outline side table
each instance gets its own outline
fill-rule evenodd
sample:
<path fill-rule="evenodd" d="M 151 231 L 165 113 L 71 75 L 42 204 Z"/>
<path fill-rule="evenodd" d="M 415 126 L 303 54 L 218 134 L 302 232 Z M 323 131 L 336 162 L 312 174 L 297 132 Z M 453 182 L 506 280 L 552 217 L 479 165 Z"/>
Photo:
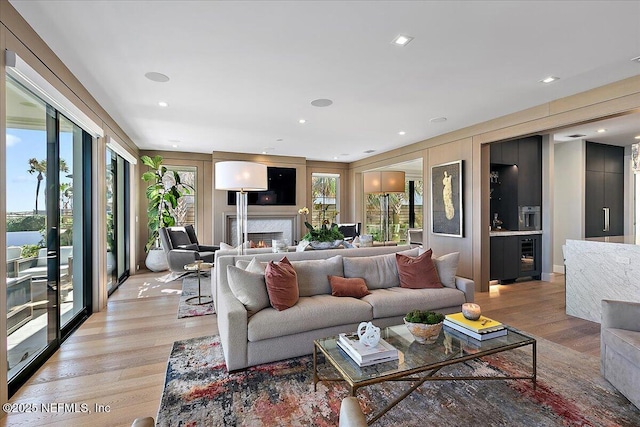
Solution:
<path fill-rule="evenodd" d="M 196 272 L 198 281 L 198 295 L 186 299 L 185 302 L 191 305 L 202 305 L 210 303 L 213 301 L 212 297 L 208 295 L 201 295 L 201 271 L 210 271 L 214 264 L 201 261 L 196 261 L 196 262 L 184 265 L 184 270 L 190 272 Z"/>

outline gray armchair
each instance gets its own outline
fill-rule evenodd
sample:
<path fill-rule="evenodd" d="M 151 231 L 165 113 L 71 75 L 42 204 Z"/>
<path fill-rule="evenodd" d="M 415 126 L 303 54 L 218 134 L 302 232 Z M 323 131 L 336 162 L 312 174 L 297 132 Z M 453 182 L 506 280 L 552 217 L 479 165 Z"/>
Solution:
<path fill-rule="evenodd" d="M 214 253 L 220 248 L 217 246 L 199 245 L 193 226 L 188 225 L 184 227 L 173 227 L 161 228 L 159 232 L 163 247 L 167 256 L 169 267 L 172 272 L 184 273 L 184 265 L 200 260 L 211 263 L 214 263 Z"/>
<path fill-rule="evenodd" d="M 640 409 L 640 303 L 622 301 L 602 300 L 601 339 L 601 374 L 635 406 Z"/>

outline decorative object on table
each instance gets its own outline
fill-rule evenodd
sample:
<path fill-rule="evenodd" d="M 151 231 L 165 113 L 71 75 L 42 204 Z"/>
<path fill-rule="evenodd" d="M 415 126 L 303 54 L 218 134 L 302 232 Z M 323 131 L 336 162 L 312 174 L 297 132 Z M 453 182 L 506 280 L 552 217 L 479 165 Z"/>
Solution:
<path fill-rule="evenodd" d="M 454 329 L 480 341 L 495 338 L 502 336 L 507 335 L 507 330 L 502 323 L 481 315 L 478 320 L 470 320 L 466 318 L 462 312 L 451 314 L 445 315 L 444 326 Z"/>
<path fill-rule="evenodd" d="M 189 184 L 182 183 L 178 172 L 166 169 L 168 168 L 162 165 L 163 157 L 158 155 L 152 158 L 148 156 L 141 156 L 142 163 L 152 169 L 142 174 L 142 180 L 146 182 L 150 183 L 146 190 L 146 196 L 148 200 L 148 209 L 147 207 L 148 220 L 149 238 L 144 248 L 148 252 L 153 248 L 160 248 L 159 235 L 159 229 L 163 227 L 168 227 L 176 225 L 176 217 L 175 210 L 181 197 L 192 193 L 193 189 Z"/>
<path fill-rule="evenodd" d="M 357 332 L 359 339 L 360 343 L 361 343 L 368 347 L 375 347 L 380 340 L 380 328 L 375 326 L 370 322 L 361 322 L 357 328 Z"/>
<path fill-rule="evenodd" d="M 197 276 L 198 286 L 198 295 L 186 299 L 186 304 L 197 305 L 201 305 L 211 303 L 213 300 L 211 296 L 207 295 L 202 295 L 201 290 L 201 276 L 202 272 L 209 272 L 212 268 L 214 264 L 205 262 L 199 260 L 189 264 L 184 265 L 184 270 L 188 272 L 196 272 Z"/>
<path fill-rule="evenodd" d="M 474 303 L 465 303 L 463 304 L 462 305 L 462 312 L 464 317 L 469 320 L 475 321 L 479 319 L 481 315 L 481 309 L 479 305 Z"/>
<path fill-rule="evenodd" d="M 288 252 L 288 241 L 285 239 L 273 239 L 272 242 L 272 251 L 275 253 L 279 253 Z"/>
<path fill-rule="evenodd" d="M 384 204 L 381 208 L 381 227 L 383 234 L 383 240 L 386 244 L 390 239 L 389 228 L 389 197 L 390 193 L 405 193 L 405 173 L 402 171 L 388 171 L 372 171 L 363 173 L 364 194 L 377 194 L 381 196 L 381 200 Z"/>
<path fill-rule="evenodd" d="M 460 160 L 452 162 L 446 163 L 431 167 L 431 197 L 432 213 L 431 217 L 432 225 L 432 233 L 442 235 L 454 237 L 463 237 L 463 199 L 462 194 L 463 166 L 463 161 Z"/>
<path fill-rule="evenodd" d="M 423 344 L 432 344 L 438 339 L 445 317 L 443 314 L 430 311 L 417 310 L 413 310 L 406 315 L 403 320 L 408 329 L 414 337 L 417 342 Z"/>
<path fill-rule="evenodd" d="M 600 358 L 583 354 L 543 339 L 538 339 L 538 363 L 545 369 L 539 369 L 536 391 L 528 381 L 442 381 L 432 384 L 424 384 L 408 397 L 405 404 L 399 404 L 374 424 L 381 427 L 415 424 L 447 427 L 491 425 L 514 426 L 555 426 L 572 425 L 629 426 L 637 424 L 638 410 L 599 374 Z M 229 372 L 225 365 L 219 336 L 188 339 L 175 342 L 170 353 L 157 420 L 157 426 L 211 425 L 214 419 L 222 425 L 249 425 L 259 427 L 278 425 L 338 425 L 339 400 L 348 393 L 341 382 L 319 383 L 316 393 L 309 393 L 314 373 L 312 356 L 294 358 L 237 371 Z M 531 353 L 523 351 L 514 351 L 458 365 L 459 375 L 470 376 L 491 373 L 497 376 L 513 375 L 530 362 Z M 365 414 L 369 417 L 380 407 L 380 403 L 392 400 L 398 393 L 399 383 L 391 381 L 372 387 L 363 387 L 357 392 Z M 327 366 L 327 377 L 338 375 Z"/>
<path fill-rule="evenodd" d="M 341 333 L 335 344 L 344 351 L 344 353 L 360 367 L 369 366 L 375 364 L 397 360 L 399 356 L 398 350 L 383 339 L 379 338 L 378 343 L 374 346 L 368 346 L 361 342 L 358 333 L 352 334 Z"/>
<path fill-rule="evenodd" d="M 222 190 L 236 191 L 236 221 L 237 225 L 236 234 L 236 241 L 238 244 L 238 254 L 244 254 L 244 242 L 248 241 L 247 216 L 247 191 L 263 191 L 268 189 L 267 170 L 266 165 L 251 162 L 241 161 L 224 161 L 215 163 L 215 189 Z"/>
<path fill-rule="evenodd" d="M 315 229 L 307 220 L 308 208 L 305 207 L 298 210 L 299 214 L 304 215 L 305 219 L 304 224 L 308 231 L 301 240 L 309 242 L 309 245 L 314 249 L 330 249 L 339 247 L 342 243 L 344 239 L 344 235 L 338 230 L 338 224 L 330 224 L 329 220 L 324 220 L 322 225 Z"/>

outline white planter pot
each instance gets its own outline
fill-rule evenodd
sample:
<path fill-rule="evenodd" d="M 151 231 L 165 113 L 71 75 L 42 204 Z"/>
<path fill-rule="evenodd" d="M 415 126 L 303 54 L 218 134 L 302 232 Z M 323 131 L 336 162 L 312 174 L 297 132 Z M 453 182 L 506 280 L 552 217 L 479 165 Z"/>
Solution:
<path fill-rule="evenodd" d="M 153 249 L 149 251 L 145 261 L 145 264 L 148 269 L 154 272 L 159 272 L 164 271 L 168 269 L 168 264 L 165 253 L 163 249 Z"/>

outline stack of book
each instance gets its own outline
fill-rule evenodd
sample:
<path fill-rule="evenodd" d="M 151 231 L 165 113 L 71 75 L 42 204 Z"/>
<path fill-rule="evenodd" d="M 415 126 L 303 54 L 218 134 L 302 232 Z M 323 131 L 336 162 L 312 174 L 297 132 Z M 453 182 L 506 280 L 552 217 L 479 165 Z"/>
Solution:
<path fill-rule="evenodd" d="M 492 319 L 482 316 L 477 320 L 470 320 L 465 318 L 461 312 L 453 314 L 449 314 L 445 316 L 444 325 L 459 332 L 481 341 L 502 336 L 507 335 L 507 330 L 503 324 Z"/>
<path fill-rule="evenodd" d="M 360 342 L 357 334 L 349 334 L 341 333 L 337 341 L 338 347 L 344 351 L 358 366 L 362 367 L 372 365 L 378 363 L 396 360 L 399 359 L 398 350 L 381 338 L 379 342 L 376 346 L 372 347 L 366 346 Z"/>

